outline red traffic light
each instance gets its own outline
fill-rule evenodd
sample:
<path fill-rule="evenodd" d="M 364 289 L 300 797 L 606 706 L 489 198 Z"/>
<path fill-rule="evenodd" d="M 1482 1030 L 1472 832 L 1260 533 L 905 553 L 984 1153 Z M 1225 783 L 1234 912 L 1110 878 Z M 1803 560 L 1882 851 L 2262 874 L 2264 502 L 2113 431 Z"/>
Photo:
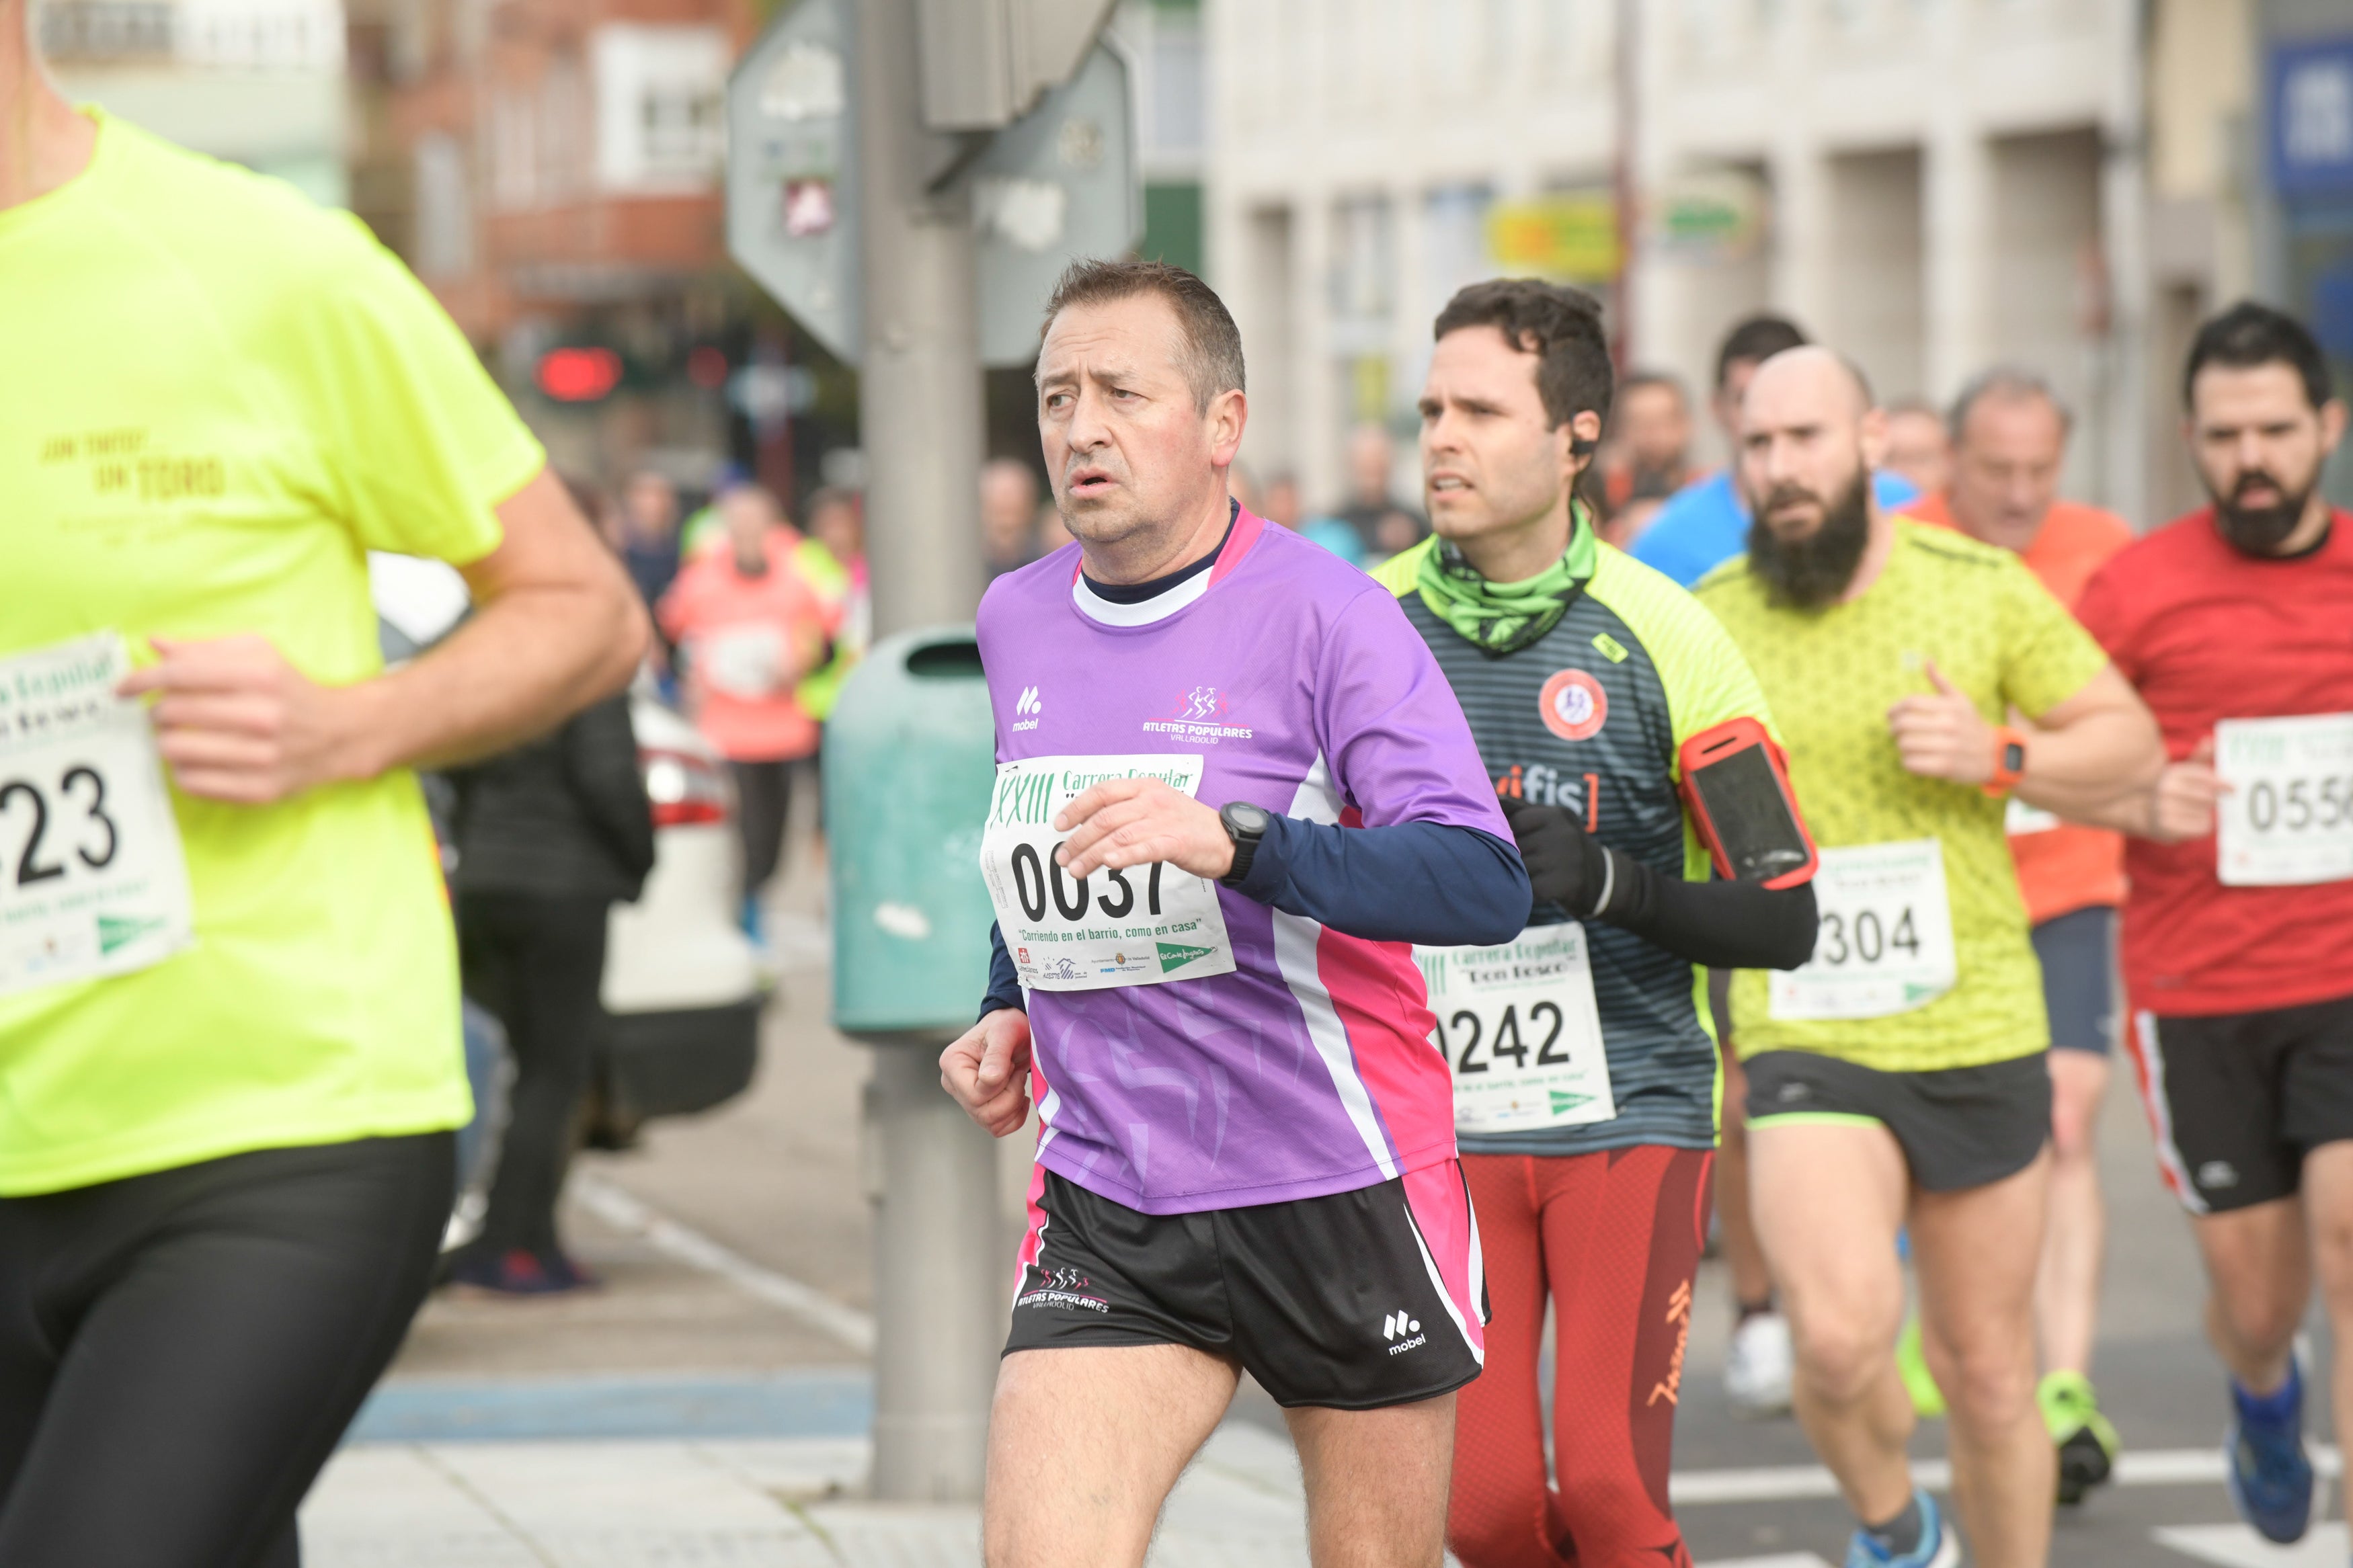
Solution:
<path fill-rule="evenodd" d="M 611 349 L 600 347 L 564 347 L 549 351 L 540 360 L 535 377 L 538 386 L 548 397 L 564 402 L 592 402 L 610 395 L 621 379 L 623 368 L 619 355 Z"/>

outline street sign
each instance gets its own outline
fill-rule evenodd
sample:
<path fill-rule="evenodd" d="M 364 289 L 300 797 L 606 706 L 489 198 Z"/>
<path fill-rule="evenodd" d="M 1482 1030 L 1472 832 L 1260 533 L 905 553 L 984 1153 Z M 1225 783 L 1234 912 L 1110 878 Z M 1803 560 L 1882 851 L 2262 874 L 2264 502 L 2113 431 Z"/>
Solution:
<path fill-rule="evenodd" d="M 976 241 L 981 351 L 984 363 L 993 367 L 1027 365 L 1038 353 L 1043 308 L 1061 270 L 1074 258 L 1125 257 L 1143 233 L 1126 61 L 1114 47 L 1099 43 L 1073 78 L 1051 92 L 1036 110 L 997 134 L 968 174 Z"/>
<path fill-rule="evenodd" d="M 2273 178 L 2276 190 L 2287 195 L 2313 195 L 2353 192 L 2353 36 L 2274 47 L 2269 58 L 2266 106 Z"/>
<path fill-rule="evenodd" d="M 1713 261 L 1734 260 L 1755 253 L 1765 230 L 1769 197 L 1761 179 L 1737 170 L 1720 170 L 1671 177 L 1654 189 L 1647 205 L 1645 232 L 1664 248 L 1692 259 Z"/>
<path fill-rule="evenodd" d="M 860 357 L 862 327 L 856 149 L 849 97 L 855 34 L 853 0 L 800 0 L 758 38 L 736 68 L 728 84 L 727 237 L 730 253 L 744 269 L 838 359 L 854 364 Z"/>
<path fill-rule="evenodd" d="M 1029 113 L 1047 90 L 1068 80 L 1082 62 L 1112 7 L 1112 0 L 918 0 L 924 121 L 934 131 L 998 130 Z"/>

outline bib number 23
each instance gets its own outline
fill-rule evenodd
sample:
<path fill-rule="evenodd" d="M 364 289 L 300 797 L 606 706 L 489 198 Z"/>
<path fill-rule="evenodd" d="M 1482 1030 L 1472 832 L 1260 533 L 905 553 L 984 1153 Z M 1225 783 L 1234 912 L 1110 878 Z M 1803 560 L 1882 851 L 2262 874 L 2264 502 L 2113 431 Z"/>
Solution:
<path fill-rule="evenodd" d="M 158 962 L 189 942 L 193 923 L 183 854 L 151 731 L 140 705 L 115 698 L 112 689 L 129 667 L 120 637 L 103 634 L 0 660 L 0 993 L 130 972 Z"/>

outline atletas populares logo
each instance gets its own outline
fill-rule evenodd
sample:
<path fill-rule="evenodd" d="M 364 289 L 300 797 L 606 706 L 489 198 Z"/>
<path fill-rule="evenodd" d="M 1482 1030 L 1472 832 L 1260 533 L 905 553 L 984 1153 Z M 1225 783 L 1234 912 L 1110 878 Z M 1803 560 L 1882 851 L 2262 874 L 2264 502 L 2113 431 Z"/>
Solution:
<path fill-rule="evenodd" d="M 1564 740 L 1579 741 L 1592 737 L 1604 725 L 1609 709 L 1606 691 L 1594 677 L 1582 669 L 1570 668 L 1555 673 L 1545 684 L 1539 695 L 1540 716 L 1548 730 Z"/>
<path fill-rule="evenodd" d="M 1250 727 L 1233 723 L 1227 699 L 1218 687 L 1205 684 L 1189 687 L 1176 701 L 1165 718 L 1145 721 L 1142 728 L 1145 733 L 1169 735 L 1191 743 L 1214 744 L 1228 739 L 1250 740 L 1253 732 Z"/>

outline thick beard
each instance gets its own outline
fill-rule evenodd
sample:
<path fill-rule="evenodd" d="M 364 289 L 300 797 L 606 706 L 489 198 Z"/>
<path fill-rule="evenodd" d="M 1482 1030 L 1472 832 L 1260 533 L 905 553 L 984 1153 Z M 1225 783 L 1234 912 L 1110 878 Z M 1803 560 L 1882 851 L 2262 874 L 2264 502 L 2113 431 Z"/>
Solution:
<path fill-rule="evenodd" d="M 1779 607 L 1814 610 L 1834 602 L 1849 586 L 1870 539 L 1869 470 L 1859 468 L 1851 485 L 1826 506 L 1820 526 L 1804 540 L 1788 541 L 1776 535 L 1765 519 L 1775 496 L 1758 507 L 1748 534 L 1750 569 L 1766 584 L 1769 602 Z"/>
<path fill-rule="evenodd" d="M 2241 489 L 2258 478 L 2284 498 L 2275 505 L 2258 508 L 2241 507 L 2235 500 L 2210 493 L 2214 508 L 2217 526 L 2227 542 L 2244 554 L 2272 557 L 2301 523 L 2312 492 L 2312 484 L 2291 495 L 2286 487 L 2267 474 L 2252 474 L 2241 477 Z"/>

